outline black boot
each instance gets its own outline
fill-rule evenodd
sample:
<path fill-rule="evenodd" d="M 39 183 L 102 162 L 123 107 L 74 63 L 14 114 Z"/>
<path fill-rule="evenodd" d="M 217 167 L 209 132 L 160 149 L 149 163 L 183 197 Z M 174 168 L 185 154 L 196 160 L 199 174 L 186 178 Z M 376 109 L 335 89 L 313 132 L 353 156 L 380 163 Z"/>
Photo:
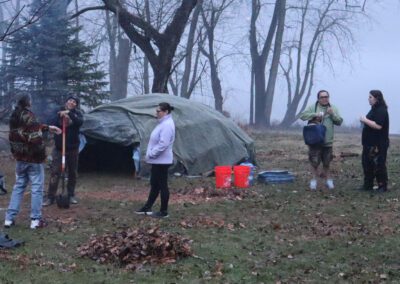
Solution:
<path fill-rule="evenodd" d="M 381 184 L 380 184 L 377 190 L 378 193 L 382 193 L 387 192 L 387 184 L 385 183 Z"/>
<path fill-rule="evenodd" d="M 364 178 L 364 182 L 363 187 L 362 185 L 359 189 L 358 187 L 358 190 L 363 191 L 372 191 L 373 189 L 373 181 L 372 181 L 365 179 Z"/>

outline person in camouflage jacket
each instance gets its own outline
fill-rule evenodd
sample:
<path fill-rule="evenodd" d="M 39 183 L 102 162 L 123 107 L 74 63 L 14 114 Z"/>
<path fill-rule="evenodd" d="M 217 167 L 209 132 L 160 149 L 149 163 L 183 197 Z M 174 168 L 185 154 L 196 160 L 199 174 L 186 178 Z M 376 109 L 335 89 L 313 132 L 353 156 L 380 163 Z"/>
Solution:
<path fill-rule="evenodd" d="M 41 212 L 43 199 L 44 175 L 44 168 L 43 163 L 46 157 L 45 146 L 42 136 L 43 132 L 49 131 L 57 134 L 61 134 L 61 129 L 55 126 L 50 126 L 40 123 L 34 114 L 30 109 L 31 105 L 31 100 L 29 96 L 25 95 L 19 99 L 17 105 L 10 118 L 10 125 L 9 140 L 12 154 L 16 160 L 16 180 L 11 197 L 9 206 L 6 212 L 4 227 L 8 228 L 14 225 L 14 220 L 19 212 L 20 208 L 20 204 L 27 185 L 31 182 L 31 226 L 32 230 L 43 226 L 42 216 Z"/>

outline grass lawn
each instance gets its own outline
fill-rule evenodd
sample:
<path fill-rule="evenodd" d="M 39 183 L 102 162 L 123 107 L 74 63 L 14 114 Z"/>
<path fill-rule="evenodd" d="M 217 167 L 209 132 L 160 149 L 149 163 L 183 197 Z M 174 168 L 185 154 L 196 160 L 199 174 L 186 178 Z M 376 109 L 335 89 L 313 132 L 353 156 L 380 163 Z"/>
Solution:
<path fill-rule="evenodd" d="M 189 179 L 172 177 L 170 181 L 171 196 L 170 209 L 170 218 L 161 220 L 138 216 L 132 213 L 146 200 L 149 185 L 147 180 L 137 180 L 125 175 L 95 174 L 80 174 L 76 192 L 81 202 L 68 210 L 61 210 L 54 206 L 44 208 L 43 213 L 50 225 L 46 228 L 34 231 L 29 229 L 30 195 L 26 194 L 16 226 L 6 231 L 12 238 L 25 240 L 25 245 L 14 250 L 0 250 L 0 283 L 247 283 L 400 283 L 400 204 L 398 194 L 399 176 L 400 139 L 392 136 L 388 159 L 390 190 L 387 194 L 370 194 L 355 190 L 362 182 L 360 135 L 337 134 L 334 152 L 336 156 L 331 167 L 336 187 L 334 191 L 328 191 L 320 180 L 318 192 L 310 192 L 307 187 L 310 175 L 306 148 L 299 133 L 252 133 L 256 142 L 258 170 L 275 169 L 288 169 L 296 175 L 295 183 L 280 185 L 257 184 L 239 195 L 224 196 L 217 193 L 205 197 L 204 190 L 214 191 L 214 178 Z M 90 259 L 79 257 L 78 246 L 88 241 L 93 234 L 99 235 L 127 228 L 144 228 L 158 226 L 162 230 L 181 235 L 192 240 L 192 248 L 195 256 L 179 260 L 174 264 L 154 265 L 145 265 L 134 271 L 130 271 L 112 264 L 100 264 Z M 7 153 L 2 153 L 0 167 L 6 175 L 8 190 L 14 181 L 14 163 Z M 3 216 L 9 200 L 10 194 L 0 197 L 1 212 Z"/>

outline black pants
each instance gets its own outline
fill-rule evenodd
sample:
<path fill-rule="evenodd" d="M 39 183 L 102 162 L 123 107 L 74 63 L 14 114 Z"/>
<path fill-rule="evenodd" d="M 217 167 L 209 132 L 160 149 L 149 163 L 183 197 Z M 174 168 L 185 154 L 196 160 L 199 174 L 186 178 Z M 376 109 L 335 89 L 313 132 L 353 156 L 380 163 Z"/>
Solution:
<path fill-rule="evenodd" d="M 373 187 L 374 182 L 375 177 L 379 186 L 387 186 L 388 178 L 386 165 L 387 153 L 388 147 L 363 146 L 362 159 L 362 163 L 364 174 L 364 185 Z"/>
<path fill-rule="evenodd" d="M 168 184 L 168 169 L 170 165 L 162 164 L 152 164 L 150 182 L 151 188 L 148 199 L 145 205 L 146 208 L 150 209 L 153 205 L 157 198 L 160 193 L 161 196 L 161 205 L 160 212 L 167 212 L 168 210 L 169 193 Z"/>
<path fill-rule="evenodd" d="M 71 150 L 66 152 L 65 162 L 68 176 L 67 189 L 69 196 L 75 196 L 75 189 L 77 177 L 77 173 L 79 152 L 77 148 L 76 150 Z M 61 151 L 54 149 L 52 153 L 52 159 L 53 157 L 51 168 L 51 173 L 48 191 L 47 197 L 51 199 L 54 199 L 56 195 L 61 173 L 62 155 Z"/>

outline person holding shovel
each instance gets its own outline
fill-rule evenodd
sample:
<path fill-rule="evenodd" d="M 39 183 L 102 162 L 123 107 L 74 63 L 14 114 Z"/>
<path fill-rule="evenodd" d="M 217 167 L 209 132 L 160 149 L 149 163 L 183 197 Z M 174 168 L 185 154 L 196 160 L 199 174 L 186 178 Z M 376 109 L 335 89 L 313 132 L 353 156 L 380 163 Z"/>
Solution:
<path fill-rule="evenodd" d="M 175 125 L 171 113 L 174 108 L 169 103 L 164 102 L 159 104 L 156 110 L 156 116 L 158 120 L 158 124 L 152 132 L 150 136 L 145 158 L 147 163 L 151 165 L 151 172 L 150 181 L 151 189 L 147 201 L 143 207 L 135 212 L 136 214 L 143 215 L 149 215 L 155 218 L 164 218 L 168 217 L 168 203 L 169 199 L 168 178 L 168 169 L 173 162 L 173 145 L 175 138 Z M 159 212 L 152 212 L 151 209 L 159 194 L 161 195 L 161 207 Z"/>
<path fill-rule="evenodd" d="M 329 173 L 330 166 L 333 156 L 333 152 L 332 148 L 334 135 L 334 125 L 339 126 L 342 124 L 343 120 L 339 113 L 338 109 L 334 106 L 330 104 L 330 95 L 328 91 L 324 90 L 320 90 L 317 94 L 317 101 L 315 104 L 308 106 L 306 110 L 300 115 L 300 120 L 307 121 L 314 123 L 320 123 L 326 126 L 326 130 L 324 142 L 322 145 L 317 145 L 309 146 L 309 160 L 313 177 L 312 178 L 309 185 L 310 190 L 314 191 L 317 190 L 317 178 L 319 175 L 318 168 L 322 161 L 323 166 L 322 173 L 326 180 L 325 184 L 329 190 L 334 190 L 334 185 L 333 180 Z"/>
<path fill-rule="evenodd" d="M 55 115 L 52 122 L 57 126 L 62 127 L 63 119 L 66 123 L 65 144 L 65 164 L 68 172 L 67 177 L 68 177 L 67 188 L 69 199 L 69 203 L 74 204 L 79 203 L 75 197 L 75 189 L 77 177 L 77 172 L 80 140 L 79 137 L 79 132 L 80 128 L 83 123 L 83 115 L 79 108 L 80 99 L 74 95 L 68 97 L 65 104 Z M 62 168 L 62 154 L 63 142 L 62 135 L 58 135 L 54 137 L 55 145 L 52 155 L 51 175 L 46 199 L 43 205 L 48 206 L 54 204 Z"/>
<path fill-rule="evenodd" d="M 43 199 L 44 177 L 44 168 L 43 163 L 46 157 L 45 146 L 42 134 L 48 131 L 61 135 L 61 129 L 55 126 L 50 126 L 39 123 L 34 113 L 30 110 L 31 104 L 31 100 L 29 96 L 25 95 L 18 100 L 17 105 L 11 115 L 9 125 L 10 126 L 9 139 L 12 153 L 16 161 L 16 181 L 12 193 L 9 205 L 5 217 L 4 227 L 9 228 L 15 224 L 14 221 L 20 209 L 20 204 L 27 185 L 31 182 L 31 211 L 30 216 L 31 220 L 30 229 L 36 229 L 46 225 L 43 221 L 41 212 Z"/>

